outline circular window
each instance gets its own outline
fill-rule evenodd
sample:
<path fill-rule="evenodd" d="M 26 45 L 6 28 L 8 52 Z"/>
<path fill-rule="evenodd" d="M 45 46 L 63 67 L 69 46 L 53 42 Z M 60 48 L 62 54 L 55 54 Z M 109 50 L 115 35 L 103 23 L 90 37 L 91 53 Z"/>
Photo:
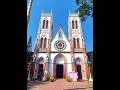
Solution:
<path fill-rule="evenodd" d="M 65 49 L 66 48 L 66 44 L 65 41 L 61 40 L 59 40 L 55 42 L 55 47 L 57 50 L 61 50 L 60 51 Z"/>

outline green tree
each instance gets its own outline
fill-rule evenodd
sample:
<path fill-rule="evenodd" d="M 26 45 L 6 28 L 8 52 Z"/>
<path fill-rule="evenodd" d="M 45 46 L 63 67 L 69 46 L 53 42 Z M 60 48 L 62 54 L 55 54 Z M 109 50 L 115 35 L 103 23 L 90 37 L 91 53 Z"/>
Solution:
<path fill-rule="evenodd" d="M 75 1 L 78 7 L 75 12 L 78 12 L 79 10 L 79 16 L 82 22 L 84 22 L 87 18 L 89 16 L 93 17 L 93 0 L 77 0 Z"/>
<path fill-rule="evenodd" d="M 27 61 L 31 61 L 31 60 L 32 56 L 31 58 L 32 46 L 32 40 L 31 36 L 30 36 L 27 46 Z"/>

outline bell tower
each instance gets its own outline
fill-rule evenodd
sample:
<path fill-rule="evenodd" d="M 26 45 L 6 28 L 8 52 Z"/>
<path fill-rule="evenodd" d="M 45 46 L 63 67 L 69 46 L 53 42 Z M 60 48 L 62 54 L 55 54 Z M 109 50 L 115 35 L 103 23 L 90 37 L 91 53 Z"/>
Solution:
<path fill-rule="evenodd" d="M 39 42 L 39 46 L 40 50 L 45 51 L 46 51 L 47 48 L 47 51 L 50 51 L 48 50 L 50 47 L 50 40 L 52 37 L 52 31 L 53 23 L 52 10 L 51 13 L 46 13 L 42 12 L 41 14 L 41 18 L 40 22 L 41 24 L 40 25 L 40 29 Z M 47 52 L 47 53 L 48 53 L 48 52 Z"/>
<path fill-rule="evenodd" d="M 44 71 L 48 71 L 49 69 L 48 70 L 49 65 L 48 67 L 50 52 L 50 42 L 52 37 L 52 33 L 53 23 L 52 11 L 48 13 L 42 11 L 40 19 L 40 22 L 37 35 L 35 44 L 34 53 L 33 57 L 36 58 L 32 61 L 36 63 L 37 61 L 40 57 L 44 57 Z M 38 68 L 36 68 L 34 71 L 34 78 L 36 78 L 38 73 Z M 44 53 L 44 55 L 41 54 Z M 36 67 L 38 66 L 34 66 Z"/>
<path fill-rule="evenodd" d="M 39 51 L 47 51 L 47 54 L 50 50 L 49 51 L 50 48 L 50 41 L 52 37 L 52 33 L 53 23 L 52 10 L 50 13 L 46 13 L 45 11 L 45 13 L 42 11 L 40 19 L 40 23 L 39 26 L 36 40 L 35 44 L 34 53 L 35 54 Z"/>
<path fill-rule="evenodd" d="M 72 67 L 72 71 L 76 71 L 76 65 L 75 67 L 77 58 L 78 57 L 82 58 L 81 59 L 80 65 L 81 63 L 85 63 L 81 65 L 82 67 L 82 71 L 81 69 L 82 76 L 84 72 L 84 74 L 83 78 L 84 76 L 84 80 L 89 73 L 89 70 L 87 60 L 85 59 L 86 55 L 86 50 L 83 36 L 81 23 L 79 15 L 79 11 L 78 13 L 70 13 L 70 12 L 69 10 L 68 23 L 68 28 L 69 38 L 71 50 L 71 57 Z"/>
<path fill-rule="evenodd" d="M 83 34 L 82 31 L 81 22 L 79 16 L 78 17 L 79 12 L 77 13 L 70 13 L 70 12 L 69 10 L 69 14 L 68 21 L 69 23 L 68 24 L 69 28 L 68 26 L 69 38 L 69 40 L 72 40 L 72 46 L 74 50 L 72 51 L 80 51 L 80 48 L 85 49 Z M 85 52 L 85 51 L 84 49 L 84 54 Z"/>

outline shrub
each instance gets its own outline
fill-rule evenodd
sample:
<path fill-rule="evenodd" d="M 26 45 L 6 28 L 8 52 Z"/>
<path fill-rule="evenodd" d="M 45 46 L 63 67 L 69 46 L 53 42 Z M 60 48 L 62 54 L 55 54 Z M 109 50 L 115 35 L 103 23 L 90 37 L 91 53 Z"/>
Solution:
<path fill-rule="evenodd" d="M 67 75 L 66 80 L 70 82 L 71 82 L 71 80 Z"/>
<path fill-rule="evenodd" d="M 50 79 L 51 83 L 52 82 L 55 80 L 53 76 L 51 76 Z"/>

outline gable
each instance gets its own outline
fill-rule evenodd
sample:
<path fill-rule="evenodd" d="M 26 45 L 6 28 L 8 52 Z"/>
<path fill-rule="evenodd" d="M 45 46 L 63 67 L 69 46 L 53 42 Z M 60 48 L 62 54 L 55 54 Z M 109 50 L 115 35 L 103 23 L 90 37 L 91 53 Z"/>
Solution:
<path fill-rule="evenodd" d="M 70 51 L 70 44 L 65 34 L 62 29 L 63 28 L 60 28 L 53 39 L 51 43 L 51 51 L 59 51 L 57 50 L 56 50 L 55 46 L 55 42 L 57 42 L 59 40 L 64 41 L 66 45 L 64 46 L 66 46 L 64 50 L 62 51 Z"/>

